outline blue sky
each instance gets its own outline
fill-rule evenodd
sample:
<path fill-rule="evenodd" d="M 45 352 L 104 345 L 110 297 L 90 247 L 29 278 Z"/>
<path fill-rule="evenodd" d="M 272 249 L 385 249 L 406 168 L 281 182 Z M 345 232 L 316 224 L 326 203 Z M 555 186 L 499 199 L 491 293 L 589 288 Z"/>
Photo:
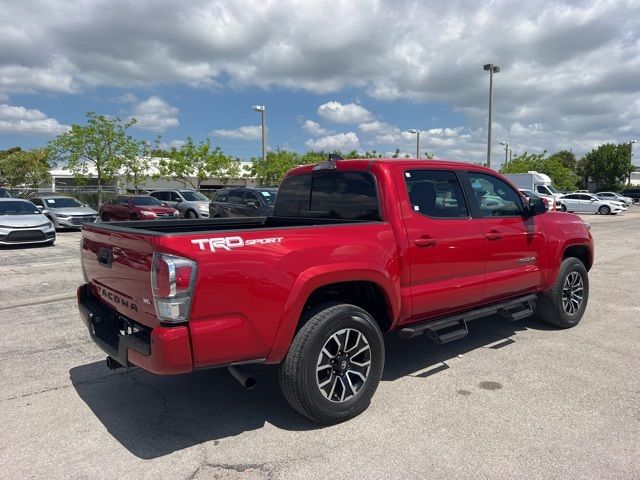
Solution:
<path fill-rule="evenodd" d="M 41 146 L 74 123 L 82 123 L 87 111 L 140 120 L 131 132 L 135 137 L 152 139 L 160 134 L 168 145 L 190 136 L 200 140 L 208 137 L 227 152 L 245 159 L 260 155 L 259 114 L 250 110 L 251 104 L 267 105 L 268 146 L 304 151 L 311 148 L 395 151 L 415 155 L 415 137 L 406 130 L 420 128 L 422 149 L 442 158 L 482 162 L 486 155 L 488 76 L 481 66 L 492 61 L 502 68 L 495 78 L 493 138 L 494 163 L 505 158 L 500 141 L 507 141 L 515 153 L 571 149 L 579 155 L 604 142 L 625 142 L 640 136 L 640 1 L 526 2 L 453 0 L 449 2 L 365 0 L 310 2 L 300 0 L 190 1 L 166 0 L 59 2 L 52 0 L 26 0 L 0 4 L 2 18 L 29 18 L 29 22 L 0 24 L 0 148 Z"/>

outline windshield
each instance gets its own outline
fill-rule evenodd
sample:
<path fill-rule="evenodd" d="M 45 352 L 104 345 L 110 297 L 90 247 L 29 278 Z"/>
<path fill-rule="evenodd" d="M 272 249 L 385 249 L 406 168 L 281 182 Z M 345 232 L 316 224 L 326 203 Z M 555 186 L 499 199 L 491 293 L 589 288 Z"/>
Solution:
<path fill-rule="evenodd" d="M 162 203 L 160 201 L 153 197 L 147 196 L 142 196 L 138 197 L 131 197 L 131 202 L 133 205 L 142 206 L 162 206 Z"/>
<path fill-rule="evenodd" d="M 53 198 L 43 198 L 44 202 L 46 203 L 47 207 L 56 208 L 67 208 L 82 207 L 82 204 L 75 199 L 70 197 L 55 197 Z"/>
<path fill-rule="evenodd" d="M 559 194 L 560 192 L 557 190 L 551 185 L 547 185 L 546 187 L 551 193 L 555 194 Z"/>
<path fill-rule="evenodd" d="M 187 201 L 207 201 L 208 203 L 209 199 L 206 196 L 199 192 L 191 191 L 180 191 L 180 193 L 186 202 Z"/>
<path fill-rule="evenodd" d="M 15 200 L 17 201 L 4 201 L 0 202 L 0 215 L 19 215 L 40 214 L 41 212 L 31 202 L 25 201 Z"/>
<path fill-rule="evenodd" d="M 273 190 L 260 190 L 259 193 L 263 199 L 265 203 L 266 204 L 272 206 L 274 205 L 277 194 L 277 192 Z"/>

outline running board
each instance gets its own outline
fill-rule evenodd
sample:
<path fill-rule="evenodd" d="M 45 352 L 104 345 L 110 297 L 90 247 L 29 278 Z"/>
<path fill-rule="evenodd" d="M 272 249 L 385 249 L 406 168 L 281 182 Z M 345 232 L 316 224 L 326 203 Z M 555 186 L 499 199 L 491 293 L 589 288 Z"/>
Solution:
<path fill-rule="evenodd" d="M 425 322 L 411 325 L 403 328 L 398 331 L 399 336 L 406 339 L 415 337 L 421 335 L 426 335 L 435 342 L 439 344 L 445 343 L 462 338 L 468 334 L 467 322 L 492 315 L 497 314 L 510 321 L 516 321 L 533 315 L 533 303 L 536 299 L 536 295 L 529 295 L 524 297 L 466 312 L 434 320 L 430 320 Z"/>

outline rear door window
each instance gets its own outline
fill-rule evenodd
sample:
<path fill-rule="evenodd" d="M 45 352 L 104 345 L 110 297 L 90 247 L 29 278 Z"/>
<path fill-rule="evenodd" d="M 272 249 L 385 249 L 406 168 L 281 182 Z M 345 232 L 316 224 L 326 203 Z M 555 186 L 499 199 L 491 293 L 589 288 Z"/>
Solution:
<path fill-rule="evenodd" d="M 230 203 L 236 204 L 240 204 L 243 202 L 243 198 L 244 190 L 231 190 L 229 194 L 228 201 Z"/>
<path fill-rule="evenodd" d="M 462 188 L 457 176 L 453 171 L 441 170 L 410 170 L 405 172 L 405 182 L 413 210 L 418 213 L 433 218 L 468 218 L 469 214 Z"/>

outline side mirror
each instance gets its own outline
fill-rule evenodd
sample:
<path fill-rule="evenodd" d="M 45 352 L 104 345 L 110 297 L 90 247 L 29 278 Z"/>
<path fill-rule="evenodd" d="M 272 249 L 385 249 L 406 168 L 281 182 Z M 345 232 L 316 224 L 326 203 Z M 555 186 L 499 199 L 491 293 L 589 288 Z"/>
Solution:
<path fill-rule="evenodd" d="M 39 210 L 42 212 L 44 207 L 37 205 L 36 206 L 38 209 Z"/>
<path fill-rule="evenodd" d="M 44 209 L 41 207 L 37 207 L 39 208 L 41 213 L 45 215 L 47 215 L 51 212 L 48 211 L 50 210 Z"/>
<path fill-rule="evenodd" d="M 166 207 L 170 207 L 169 206 L 166 202 L 162 202 L 162 206 Z"/>
<path fill-rule="evenodd" d="M 529 202 L 528 209 L 529 216 L 535 216 L 547 212 L 547 207 L 544 202 L 543 198 L 528 198 Z"/>

